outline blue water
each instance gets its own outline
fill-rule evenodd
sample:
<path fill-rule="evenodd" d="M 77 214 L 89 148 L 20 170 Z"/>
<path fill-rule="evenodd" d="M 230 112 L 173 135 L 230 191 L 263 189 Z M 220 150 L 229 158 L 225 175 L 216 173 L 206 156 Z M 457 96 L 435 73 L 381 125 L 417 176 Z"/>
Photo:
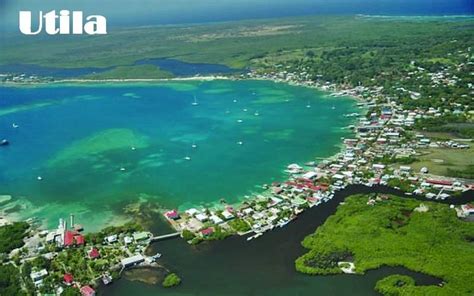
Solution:
<path fill-rule="evenodd" d="M 12 145 L 0 148 L 0 194 L 11 194 L 17 199 L 24 196 L 25 215 L 35 215 L 48 219 L 49 226 L 56 224 L 56 219 L 73 211 L 82 223 L 98 227 L 113 218 L 113 207 L 135 200 L 144 194 L 158 201 L 166 207 L 181 207 L 218 202 L 222 197 L 229 202 L 236 202 L 245 195 L 260 191 L 262 184 L 285 179 L 285 166 L 293 162 L 302 163 L 320 157 L 327 157 L 337 152 L 342 137 L 350 135 L 350 131 L 342 128 L 350 124 L 352 120 L 342 115 L 356 111 L 354 101 L 346 98 L 335 99 L 315 90 L 261 81 L 214 81 L 208 82 L 146 84 L 109 84 L 63 85 L 24 87 L 0 87 L 0 138 L 7 138 Z M 91 220 L 91 208 L 102 213 L 94 216 L 98 221 Z M 192 105 L 194 95 L 198 99 L 199 106 Z M 13 123 L 19 124 L 19 128 L 12 128 Z M 305 108 L 309 101 L 313 108 Z M 190 161 L 185 160 L 186 156 L 192 157 Z M 43 181 L 35 180 L 42 175 Z"/>

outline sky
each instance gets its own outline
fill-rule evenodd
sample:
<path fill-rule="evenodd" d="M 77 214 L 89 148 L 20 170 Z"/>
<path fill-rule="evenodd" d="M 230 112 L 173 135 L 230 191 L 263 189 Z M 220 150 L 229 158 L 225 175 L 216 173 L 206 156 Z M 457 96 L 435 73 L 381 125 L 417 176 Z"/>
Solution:
<path fill-rule="evenodd" d="M 82 10 L 87 14 L 99 14 L 107 17 L 110 26 L 125 26 L 188 23 L 195 23 L 232 20 L 315 14 L 365 14 L 388 15 L 449 15 L 474 14 L 474 0 L 0 0 L 0 25 L 5 29 L 16 29 L 18 25 L 18 13 L 21 9 L 38 13 L 39 9 L 44 12 L 56 9 Z"/>

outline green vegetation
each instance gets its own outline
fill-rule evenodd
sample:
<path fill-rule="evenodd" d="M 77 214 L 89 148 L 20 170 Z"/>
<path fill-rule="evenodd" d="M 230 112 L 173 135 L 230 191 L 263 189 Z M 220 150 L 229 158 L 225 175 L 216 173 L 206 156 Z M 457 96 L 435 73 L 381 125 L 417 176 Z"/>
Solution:
<path fill-rule="evenodd" d="M 414 279 L 408 276 L 400 275 L 391 275 L 377 282 L 375 289 L 379 292 L 384 295 L 394 296 L 399 295 L 437 295 L 438 293 L 439 287 L 432 286 L 430 287 L 416 287 Z"/>
<path fill-rule="evenodd" d="M 94 244 L 101 243 L 103 242 L 105 237 L 115 234 L 120 233 L 131 234 L 135 232 L 138 232 L 143 231 L 143 227 L 139 224 L 134 222 L 128 222 L 121 226 L 110 226 L 103 229 L 99 232 L 95 233 L 88 233 L 85 237 L 87 242 Z"/>
<path fill-rule="evenodd" d="M 310 251 L 295 261 L 297 270 L 310 274 L 333 274 L 342 272 L 337 266 L 338 261 L 353 261 L 355 265 L 355 272 L 360 273 L 386 265 L 391 266 L 403 266 L 409 269 L 437 277 L 446 282 L 443 287 L 431 286 L 415 286 L 412 280 L 405 277 L 390 277 L 378 282 L 377 290 L 389 295 L 470 295 L 474 293 L 474 255 L 471 241 L 474 236 L 474 224 L 460 220 L 449 206 L 430 202 L 423 202 L 430 209 L 426 212 L 413 211 L 421 202 L 411 199 L 391 196 L 388 200 L 379 201 L 373 206 L 366 205 L 369 195 L 358 195 L 347 198 L 344 205 L 340 205 L 335 215 L 331 216 L 315 233 L 306 237 L 301 244 Z"/>
<path fill-rule="evenodd" d="M 164 279 L 163 284 L 162 282 L 163 287 L 167 288 L 177 286 L 181 283 L 181 280 L 178 275 L 174 273 L 169 273 Z"/>
<path fill-rule="evenodd" d="M 375 162 L 387 165 L 392 164 L 410 164 L 418 160 L 417 158 L 409 156 L 410 157 L 406 157 L 398 158 L 391 155 L 384 155 L 383 157 L 375 158 L 374 161 Z"/>
<path fill-rule="evenodd" d="M 109 71 L 102 73 L 98 73 L 90 75 L 85 76 L 84 78 L 93 79 L 143 79 L 172 78 L 173 76 L 172 74 L 166 71 L 161 70 L 157 67 L 153 65 L 138 65 L 136 66 L 119 66 Z"/>
<path fill-rule="evenodd" d="M 21 287 L 20 276 L 18 269 L 11 264 L 5 265 L 0 265 L 0 295 L 5 296 L 20 296 L 27 294 L 23 292 Z"/>
<path fill-rule="evenodd" d="M 184 230 L 183 230 L 181 235 L 184 240 L 189 241 L 195 238 L 195 235 L 190 231 L 186 229 Z"/>
<path fill-rule="evenodd" d="M 464 115 L 453 115 L 451 114 L 438 117 L 428 118 L 417 120 L 415 125 L 415 129 L 420 130 L 431 132 L 440 132 L 451 133 L 459 136 L 460 137 L 470 138 L 474 138 L 474 122 L 472 122 L 472 119 Z"/>
<path fill-rule="evenodd" d="M 24 244 L 23 240 L 27 234 L 27 231 L 30 227 L 28 223 L 24 222 L 16 222 L 12 224 L 0 227 L 0 253 L 10 253 L 14 249 L 22 247 Z"/>
<path fill-rule="evenodd" d="M 414 187 L 411 182 L 410 180 L 406 179 L 392 178 L 387 182 L 389 187 L 398 188 L 404 192 L 410 192 L 414 191 Z"/>
<path fill-rule="evenodd" d="M 447 175 L 453 177 L 459 178 L 474 179 L 474 165 L 469 165 L 468 167 L 462 170 L 450 169 L 449 167 L 447 170 Z"/>
<path fill-rule="evenodd" d="M 241 219 L 237 218 L 235 219 L 228 222 L 228 223 L 235 231 L 240 232 L 246 232 L 250 230 L 251 229 L 248 223 Z"/>

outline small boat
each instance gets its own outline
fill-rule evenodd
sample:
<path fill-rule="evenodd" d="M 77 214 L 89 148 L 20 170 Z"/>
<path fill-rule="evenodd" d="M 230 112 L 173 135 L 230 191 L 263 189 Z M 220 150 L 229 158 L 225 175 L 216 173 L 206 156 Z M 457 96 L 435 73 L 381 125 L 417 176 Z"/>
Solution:
<path fill-rule="evenodd" d="M 255 112 L 254 114 L 255 116 L 259 116 L 259 112 Z"/>
<path fill-rule="evenodd" d="M 42 181 L 44 179 L 40 176 L 38 176 L 37 179 L 38 181 Z"/>
<path fill-rule="evenodd" d="M 245 108 L 244 107 L 243 112 L 247 112 L 248 110 L 249 109 Z"/>
<path fill-rule="evenodd" d="M 308 105 L 307 103 L 306 108 L 311 108 L 310 102 L 308 100 Z"/>
<path fill-rule="evenodd" d="M 121 166 L 120 171 L 125 171 L 126 170 L 123 166 L 122 168 Z"/>
<path fill-rule="evenodd" d="M 254 237 L 255 236 L 251 236 L 247 238 L 247 241 L 249 241 L 253 239 Z"/>
<path fill-rule="evenodd" d="M 18 124 L 14 123 L 12 125 L 13 128 L 17 128 L 20 126 Z"/>
<path fill-rule="evenodd" d="M 136 149 L 136 147 L 131 147 L 131 150 L 135 151 Z"/>
<path fill-rule="evenodd" d="M 193 142 L 192 146 L 191 147 L 195 149 L 196 147 L 197 149 L 197 145 Z"/>
<path fill-rule="evenodd" d="M 243 145 L 243 141 L 238 141 L 237 144 L 239 145 Z"/>
<path fill-rule="evenodd" d="M 191 159 L 191 157 L 190 156 L 186 156 L 184 159 L 188 161 L 192 160 Z"/>
<path fill-rule="evenodd" d="M 152 258 L 154 259 L 158 259 L 161 258 L 162 254 L 160 253 L 155 254 Z"/>
<path fill-rule="evenodd" d="M 0 146 L 8 146 L 10 144 L 8 140 L 6 139 L 4 139 L 0 141 Z"/>
<path fill-rule="evenodd" d="M 337 108 L 334 106 L 333 105 L 331 109 L 334 110 Z"/>
<path fill-rule="evenodd" d="M 242 123 L 244 121 L 242 119 L 238 119 L 237 121 L 238 123 Z"/>
<path fill-rule="evenodd" d="M 237 99 L 235 99 L 234 98 L 233 103 L 237 103 Z"/>
<path fill-rule="evenodd" d="M 198 106 L 199 104 L 197 101 L 196 95 L 195 97 L 194 95 L 194 100 L 192 104 L 194 106 Z"/>

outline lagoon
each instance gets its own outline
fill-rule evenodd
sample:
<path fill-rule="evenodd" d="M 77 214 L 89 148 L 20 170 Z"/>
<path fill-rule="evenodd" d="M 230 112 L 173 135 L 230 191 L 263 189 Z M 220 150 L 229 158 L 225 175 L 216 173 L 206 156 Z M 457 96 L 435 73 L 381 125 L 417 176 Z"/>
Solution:
<path fill-rule="evenodd" d="M 334 98 L 316 90 L 265 81 L 245 81 L 215 80 L 211 81 L 173 81 L 146 83 L 110 83 L 56 84 L 15 87 L 0 86 L 0 138 L 7 138 L 12 145 L 0 148 L 0 193 L 14 196 L 11 202 L 1 205 L 0 209 L 20 218 L 37 217 L 48 227 L 56 226 L 58 218 L 74 213 L 78 222 L 85 225 L 87 231 L 95 231 L 108 224 L 121 222 L 124 206 L 138 200 L 153 200 L 168 208 L 181 208 L 218 203 L 222 198 L 231 203 L 237 202 L 247 195 L 261 191 L 261 184 L 284 180 L 286 166 L 292 162 L 300 163 L 333 155 L 338 151 L 342 137 L 350 136 L 351 132 L 344 128 L 352 123 L 352 119 L 343 115 L 357 111 L 354 100 L 347 98 Z M 20 127 L 14 129 L 13 122 Z"/>

